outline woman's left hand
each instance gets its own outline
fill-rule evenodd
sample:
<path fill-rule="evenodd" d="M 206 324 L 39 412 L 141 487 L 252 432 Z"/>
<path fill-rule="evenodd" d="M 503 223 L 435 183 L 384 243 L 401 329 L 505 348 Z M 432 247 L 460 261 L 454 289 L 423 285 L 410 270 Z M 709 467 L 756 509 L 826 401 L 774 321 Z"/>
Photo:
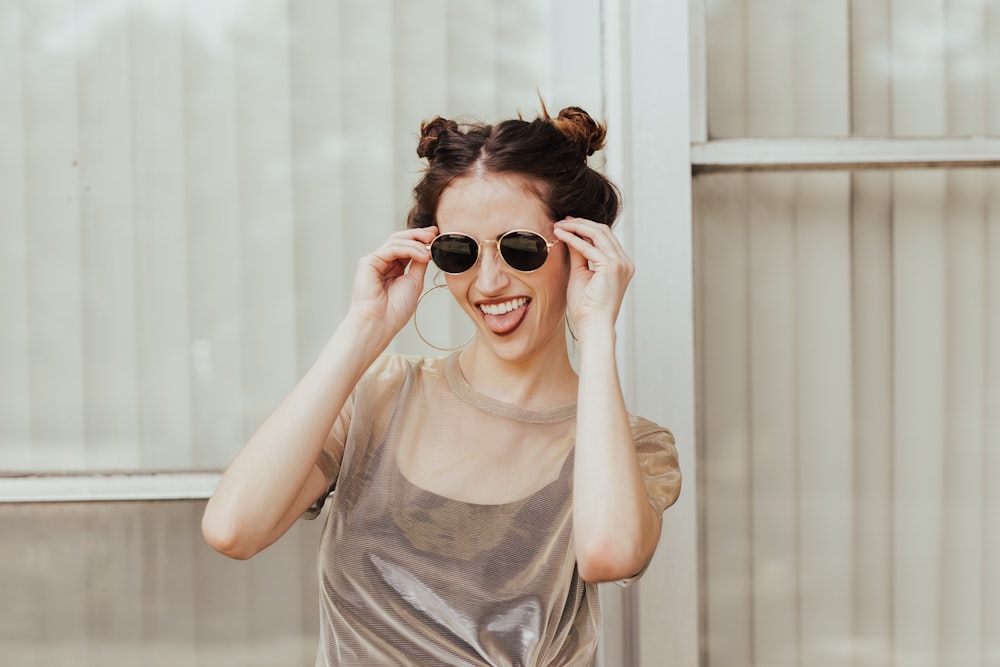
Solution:
<path fill-rule="evenodd" d="M 568 218 L 555 223 L 554 232 L 557 238 L 566 244 L 570 253 L 570 272 L 567 295 L 569 313 L 580 332 L 591 325 L 614 326 L 627 287 L 634 273 L 635 267 L 609 226 L 580 218 Z"/>

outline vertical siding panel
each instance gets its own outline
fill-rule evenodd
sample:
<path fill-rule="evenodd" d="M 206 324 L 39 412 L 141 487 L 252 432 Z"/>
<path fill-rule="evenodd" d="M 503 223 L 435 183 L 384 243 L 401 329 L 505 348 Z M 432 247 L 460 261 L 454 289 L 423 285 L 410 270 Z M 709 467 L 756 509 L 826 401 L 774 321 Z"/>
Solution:
<path fill-rule="evenodd" d="M 710 528 L 705 501 L 708 497 L 707 478 L 704 466 L 710 455 L 705 450 L 705 437 L 708 426 L 705 400 L 708 396 L 705 387 L 708 381 L 707 371 L 709 364 L 704 353 L 703 344 L 706 339 L 706 325 L 707 291 L 705 286 L 707 250 L 703 229 L 704 213 L 703 206 L 707 199 L 705 191 L 707 179 L 703 176 L 692 180 L 691 226 L 692 240 L 692 292 L 693 338 L 697 347 L 694 357 L 694 430 L 696 441 L 692 450 L 696 455 L 696 487 L 697 541 L 695 548 L 698 565 L 698 612 L 695 625 L 698 635 L 698 664 L 703 667 L 718 665 L 709 641 L 716 628 L 710 622 L 709 605 L 712 593 L 708 578 L 707 559 L 708 533 Z M 717 196 L 717 188 L 710 191 Z"/>
<path fill-rule="evenodd" d="M 395 3 L 393 9 L 393 69 L 396 74 L 393 91 L 393 124 L 395 140 L 393 147 L 394 177 L 393 181 L 394 220 L 399 228 L 403 227 L 412 202 L 412 189 L 428 164 L 416 156 L 420 123 L 438 115 L 449 117 L 452 110 L 448 107 L 449 69 L 448 36 L 449 32 L 447 0 L 418 3 Z M 420 332 L 433 343 L 444 346 L 458 345 L 465 341 L 472 331 L 466 317 L 446 294 L 441 298 L 430 297 L 421 301 L 419 315 Z M 397 351 L 416 354 L 435 354 L 434 350 L 426 347 L 419 339 L 411 323 L 402 329 L 396 340 Z M 430 287 L 438 272 L 432 263 L 425 277 L 425 288 Z M 419 30 L 412 30 L 413 25 L 421 25 Z"/>
<path fill-rule="evenodd" d="M 853 657 L 855 667 L 880 667 L 892 663 L 893 639 L 892 614 L 893 523 L 892 514 L 893 335 L 892 230 L 892 178 L 890 174 L 861 173 L 853 175 L 854 403 L 855 420 L 854 441 L 855 508 L 854 512 Z M 851 70 L 851 134 L 855 136 L 891 136 L 893 127 L 892 88 L 890 78 L 891 0 L 852 0 L 850 4 Z"/>
<path fill-rule="evenodd" d="M 541 90 L 545 96 L 547 104 L 559 108 L 569 105 L 581 106 L 596 117 L 605 115 L 609 112 L 603 106 L 603 95 L 605 87 L 601 58 L 602 32 L 600 0 L 551 0 L 547 14 L 547 69 Z M 607 118 L 610 124 L 609 141 L 622 146 L 625 140 L 623 118 Z M 577 50 L 578 45 L 586 48 Z"/>
<path fill-rule="evenodd" d="M 1000 172 L 994 169 L 986 173 L 986 199 L 985 244 L 987 251 L 985 289 L 984 410 L 981 475 L 983 512 L 982 520 L 983 542 L 982 567 L 982 652 L 984 665 L 1000 664 L 1000 568 L 995 565 L 1000 562 L 1000 486 L 994 482 L 1000 477 L 1000 448 L 997 435 L 1000 431 Z M 990 136 L 1000 136 L 1000 68 L 987 67 L 985 133 Z M 986 63 L 1000 62 L 1000 3 L 993 2 L 986 5 L 983 23 L 985 27 Z"/>
<path fill-rule="evenodd" d="M 312 528 L 312 522 L 300 521 L 280 540 L 254 558 L 248 581 L 250 614 L 248 643 L 252 649 L 252 664 L 262 667 L 288 663 L 290 656 L 301 655 L 306 649 L 311 649 L 315 658 L 316 643 L 309 638 L 303 639 L 304 613 L 318 617 L 318 605 L 306 612 L 301 604 L 303 591 L 300 586 L 302 553 L 307 547 L 302 536 L 303 529 Z M 315 554 L 318 537 L 311 547 L 311 552 Z"/>
<path fill-rule="evenodd" d="M 182 76 L 182 26 L 178 9 L 165 9 L 155 14 L 136 4 L 130 16 L 133 52 L 131 89 L 134 125 L 139 128 L 134 137 L 134 192 L 136 279 L 139 303 L 139 335 L 140 433 L 138 464 L 145 469 L 189 468 L 192 456 L 191 439 L 190 351 L 188 310 L 187 239 L 185 221 L 185 169 Z"/>
<path fill-rule="evenodd" d="M 389 234 L 402 228 L 402 222 L 394 217 L 394 197 L 384 191 L 395 183 L 391 160 L 398 137 L 394 136 L 394 94 L 397 77 L 410 75 L 394 71 L 394 36 L 393 3 L 384 0 L 359 6 L 345 7 L 341 26 L 342 88 L 347 99 L 365 99 L 366 103 L 344 106 L 342 131 L 346 139 L 347 151 L 344 158 L 351 168 L 345 171 L 345 191 L 356 195 L 348 197 L 343 230 L 357 257 L 374 250 L 383 243 Z M 376 191 L 381 193 L 368 199 L 358 195 Z"/>
<path fill-rule="evenodd" d="M 953 171 L 948 172 L 947 232 L 948 276 L 948 332 L 947 345 L 948 379 L 946 400 L 947 422 L 944 479 L 945 504 L 942 534 L 941 664 L 955 666 L 984 664 L 983 574 L 984 570 L 984 479 L 981 473 L 984 460 L 986 389 L 986 321 L 988 249 L 986 231 L 988 171 Z M 945 5 L 948 135 L 965 136 L 981 134 L 988 126 L 988 72 L 993 69 L 988 64 L 986 9 L 980 3 L 960 2 Z"/>
<path fill-rule="evenodd" d="M 290 42 L 291 132 L 293 169 L 292 190 L 294 214 L 294 246 L 297 376 L 301 376 L 312 364 L 348 308 L 354 268 L 358 259 L 352 247 L 348 247 L 342 230 L 350 223 L 343 211 L 345 192 L 343 185 L 346 164 L 342 161 L 346 139 L 341 134 L 340 52 L 338 4 L 322 0 L 288 3 L 290 26 L 293 37 Z"/>
<path fill-rule="evenodd" d="M 0 413 L 0 470 L 17 471 L 31 469 L 31 426 L 29 338 L 28 233 L 26 203 L 26 168 L 24 74 L 22 27 L 22 15 L 19 3 L 0 3 L 0 143 L 4 148 L 0 152 L 0 248 L 0 318 L 4 323 L 0 328 Z"/>
<path fill-rule="evenodd" d="M 195 624 L 199 615 L 195 605 L 195 589 L 194 555 L 199 543 L 203 544 L 199 529 L 201 513 L 204 506 L 202 502 L 167 502 L 138 505 L 136 511 L 140 524 L 137 528 L 138 556 L 142 565 L 140 586 L 141 622 L 137 641 L 143 656 L 133 664 L 141 664 L 145 667 L 171 667 L 196 664 L 197 654 Z"/>
<path fill-rule="evenodd" d="M 77 14 L 75 3 L 64 1 L 23 4 L 24 94 L 25 203 L 27 236 L 29 363 L 31 375 L 28 384 L 32 437 L 30 466 L 36 471 L 78 469 L 85 465 L 83 411 L 82 309 L 79 201 L 77 102 Z"/>
<path fill-rule="evenodd" d="M 797 27 L 795 23 L 795 0 L 755 0 L 746 4 L 746 50 L 741 59 L 746 60 L 747 92 L 745 106 L 749 136 L 762 137 L 788 136 L 795 126 L 795 100 L 797 96 L 795 71 Z"/>
<path fill-rule="evenodd" d="M 785 129 L 785 135 L 804 136 L 848 136 L 850 132 L 850 104 L 851 100 L 849 31 L 850 11 L 847 0 L 835 0 L 824 2 L 795 2 L 795 36 L 794 57 L 788 59 L 794 63 L 795 125 Z"/>
<path fill-rule="evenodd" d="M 841 666 L 848 656 L 852 635 L 851 615 L 853 482 L 850 440 L 853 429 L 851 403 L 851 252 L 849 216 L 849 178 L 848 174 L 799 174 L 796 284 L 797 335 L 796 366 L 798 388 L 800 509 L 799 516 L 801 666 Z"/>
<path fill-rule="evenodd" d="M 447 10 L 447 52 L 455 56 L 449 60 L 447 73 L 449 101 L 448 107 L 453 115 L 474 114 L 485 120 L 492 121 L 498 113 L 507 114 L 497 109 L 496 82 L 497 45 L 496 8 L 494 3 L 471 3 L 458 0 L 449 0 Z"/>
<path fill-rule="evenodd" d="M 894 468 L 894 591 L 893 631 L 896 657 L 911 656 L 914 667 L 938 665 L 940 641 L 939 613 L 942 564 L 941 547 L 943 444 L 945 438 L 946 328 L 946 280 L 943 206 L 946 194 L 943 173 L 894 173 L 895 209 L 893 219 L 894 258 Z M 891 41 L 893 130 L 894 136 L 936 136 L 946 132 L 943 0 L 892 1 Z"/>
<path fill-rule="evenodd" d="M 84 593 L 89 644 L 86 664 L 95 666 L 123 664 L 146 664 L 139 636 L 147 602 L 143 597 L 144 564 L 141 543 L 143 528 L 142 505 L 129 503 L 120 505 L 95 504 L 91 505 L 72 505 L 62 508 L 67 518 L 75 518 L 73 533 L 62 536 L 78 546 L 91 539 L 93 543 L 82 552 L 85 570 L 82 580 L 76 584 Z"/>
<path fill-rule="evenodd" d="M 946 355 L 947 360 L 945 457 L 943 461 L 944 498 L 942 538 L 941 665 L 981 665 L 982 628 L 981 599 L 983 492 L 981 476 L 985 387 L 984 361 L 986 320 L 983 306 L 986 300 L 985 173 L 957 171 L 948 173 L 948 197 L 945 218 L 948 222 L 946 239 L 948 324 Z"/>
<path fill-rule="evenodd" d="M 986 96 L 989 72 L 996 69 L 991 67 L 986 38 L 988 4 L 996 4 L 975 1 L 947 2 L 943 8 L 942 27 L 944 35 L 943 57 L 947 86 L 943 92 L 946 106 L 947 120 L 947 136 L 971 136 L 982 135 L 988 126 Z"/>
<path fill-rule="evenodd" d="M 926 136 L 938 136 L 945 133 L 947 120 L 947 98 L 945 88 L 944 0 L 891 0 L 891 57 L 892 85 L 893 135 L 901 137 Z"/>
<path fill-rule="evenodd" d="M 43 525 L 46 530 L 35 533 L 35 544 L 43 564 L 39 579 L 38 596 L 35 600 L 41 609 L 41 629 L 38 655 L 40 664 L 48 666 L 76 666 L 101 667 L 91 657 L 92 643 L 96 639 L 89 634 L 88 605 L 88 578 L 95 561 L 93 553 L 96 549 L 82 549 L 81 545 L 86 543 L 82 536 L 89 535 L 93 523 L 89 517 L 83 516 L 69 508 L 57 508 L 56 512 L 49 512 Z"/>
<path fill-rule="evenodd" d="M 706 56 L 707 111 L 708 133 L 710 138 L 748 136 L 747 98 L 749 94 L 746 67 L 747 60 L 748 38 L 746 25 L 748 8 L 747 0 L 735 1 L 713 8 L 712 3 L 706 3 L 706 30 L 709 40 Z"/>
<path fill-rule="evenodd" d="M 892 468 L 893 379 L 892 360 L 892 242 L 891 229 L 892 205 L 891 174 L 862 173 L 853 175 L 854 329 L 854 447 L 855 503 L 854 507 L 853 664 L 857 667 L 881 667 L 892 662 L 892 521 L 891 504 L 893 479 Z M 892 132 L 892 88 L 890 80 L 891 0 L 852 0 L 850 4 L 851 72 L 851 134 L 855 136 L 890 136 Z"/>
<path fill-rule="evenodd" d="M 291 175 L 292 168 L 290 131 L 289 30 L 284 3 L 273 2 L 260 6 L 237 22 L 235 37 L 236 76 L 236 149 L 237 155 L 242 299 L 239 326 L 242 344 L 243 389 L 245 398 L 244 429 L 253 433 L 297 380 L 294 281 L 295 275 Z"/>
<path fill-rule="evenodd" d="M 80 208 L 82 235 L 83 336 L 86 414 L 86 464 L 88 469 L 134 469 L 139 463 L 137 360 L 137 311 L 135 245 L 132 200 L 131 58 L 128 9 L 119 3 L 88 2 L 85 12 L 108 17 L 98 35 L 89 36 L 88 48 L 81 50 L 79 67 L 80 89 L 79 121 L 80 125 Z"/>
<path fill-rule="evenodd" d="M 852 136 L 887 137 L 891 135 L 892 121 L 891 94 L 892 86 L 889 80 L 890 44 L 890 12 L 891 0 L 851 0 L 850 6 L 851 70 L 851 132 Z"/>
<path fill-rule="evenodd" d="M 398 137 L 394 136 L 394 86 L 398 73 L 393 70 L 394 37 L 393 24 L 393 2 L 378 0 L 363 4 L 347 3 L 343 8 L 340 31 L 342 67 L 341 72 L 341 87 L 345 100 L 364 100 L 364 104 L 344 104 L 341 131 L 345 142 L 344 163 L 350 167 L 344 171 L 344 217 L 340 223 L 342 236 L 354 259 L 350 265 L 356 265 L 357 258 L 373 251 L 383 244 L 389 234 L 402 228 L 403 223 L 395 217 L 394 196 L 387 190 L 395 184 L 392 158 Z"/>
<path fill-rule="evenodd" d="M 187 235 L 188 315 L 191 344 L 192 467 L 220 468 L 226 466 L 245 440 L 242 353 L 242 260 L 240 252 L 240 204 L 238 200 L 235 61 L 230 25 L 236 21 L 237 6 L 223 3 L 193 4 L 184 5 L 183 79 L 184 83 L 183 114 Z M 205 26 L 197 32 L 191 26 Z"/>
<path fill-rule="evenodd" d="M 243 276 L 243 307 L 240 325 L 243 348 L 244 388 L 246 399 L 245 426 L 248 431 L 255 431 L 295 382 L 298 375 L 295 301 L 295 246 L 292 201 L 292 134 L 290 62 L 291 28 L 285 2 L 274 2 L 256 7 L 256 11 L 239 24 L 236 41 L 237 71 L 237 140 Z M 254 559 L 254 567 L 247 568 L 245 615 L 249 666 L 279 663 L 291 648 L 273 637 L 291 637 L 290 625 L 297 629 L 299 622 L 298 587 L 288 580 L 291 573 L 278 556 L 292 550 L 298 563 L 297 543 L 293 540 L 282 540 Z M 291 594 L 296 599 L 289 605 L 273 603 Z"/>
<path fill-rule="evenodd" d="M 993 2 L 984 4 L 982 20 L 984 28 L 983 45 L 983 54 L 985 77 L 985 102 L 986 108 L 983 133 L 988 136 L 1000 136 L 1000 69 L 989 65 L 1000 61 L 1000 3 Z M 990 192 L 996 192 L 995 188 Z"/>
<path fill-rule="evenodd" d="M 854 465 L 855 489 L 853 542 L 855 555 L 853 588 L 854 602 L 854 666 L 859 667 L 883 667 L 892 663 L 892 588 L 892 440 L 893 406 L 892 241 L 891 232 L 892 204 L 891 173 L 853 174 L 853 286 L 854 308 L 852 316 L 854 331 Z"/>
<path fill-rule="evenodd" d="M 752 550 L 754 655 L 752 664 L 793 667 L 799 665 L 797 527 L 798 487 L 796 469 L 798 458 L 795 359 L 796 232 L 794 180 L 785 174 L 751 176 L 752 190 L 749 210 L 750 296 L 750 325 L 749 336 L 751 372 L 750 450 L 752 470 Z"/>
<path fill-rule="evenodd" d="M 195 639 L 197 650 L 196 666 L 201 667 L 247 667 L 253 663 L 254 648 L 249 629 L 253 595 L 251 589 L 250 570 L 256 561 L 233 561 L 213 551 L 202 539 L 196 543 L 193 563 L 194 607 L 196 611 L 195 626 Z"/>
<path fill-rule="evenodd" d="M 703 361 L 702 410 L 702 475 L 704 527 L 703 544 L 704 577 L 710 584 L 706 592 L 705 630 L 707 637 L 708 665 L 753 665 L 753 641 L 750 548 L 751 541 L 749 469 L 749 351 L 747 332 L 749 309 L 746 281 L 748 275 L 746 202 L 748 183 L 744 177 L 706 178 L 699 189 L 698 227 L 702 255 L 699 260 L 702 356 Z"/>
<path fill-rule="evenodd" d="M 519 111 L 529 119 L 539 106 L 536 100 L 537 91 L 544 95 L 550 89 L 551 71 L 547 38 L 550 33 L 550 2 L 543 0 L 509 0 L 494 3 L 496 15 L 496 105 L 495 112 L 497 118 L 507 118 Z M 566 17 L 566 22 L 575 23 L 570 17 Z M 549 110 L 556 114 L 558 108 Z"/>
<path fill-rule="evenodd" d="M 40 667 L 45 664 L 38 655 L 38 647 L 43 645 L 42 617 L 45 612 L 40 600 L 44 577 L 44 553 L 40 546 L 44 530 L 26 508 L 9 505 L 0 507 L 0 526 L 5 544 L 0 551 L 0 591 L 3 591 L 4 604 L 0 604 L 0 649 L 8 664 L 26 667 Z"/>
<path fill-rule="evenodd" d="M 1000 174 L 994 171 L 987 174 L 988 202 L 985 238 L 987 253 L 985 301 L 984 417 L 981 478 L 983 511 L 982 518 L 983 545 L 982 564 L 982 650 L 984 665 L 1000 664 L 1000 569 L 996 565 L 1000 560 L 1000 486 L 994 482 L 1000 477 L 1000 449 L 997 445 L 1000 428 Z M 1000 10 L 993 15 L 998 19 L 993 26 L 1000 29 Z"/>
<path fill-rule="evenodd" d="M 943 500 L 942 473 L 944 463 L 946 359 L 946 297 L 945 238 L 942 208 L 945 196 L 944 175 L 930 172 L 902 172 L 893 175 L 896 200 L 893 222 L 894 316 L 894 513 L 893 632 L 897 657 L 908 656 L 915 667 L 938 665 L 941 552 L 941 528 Z"/>

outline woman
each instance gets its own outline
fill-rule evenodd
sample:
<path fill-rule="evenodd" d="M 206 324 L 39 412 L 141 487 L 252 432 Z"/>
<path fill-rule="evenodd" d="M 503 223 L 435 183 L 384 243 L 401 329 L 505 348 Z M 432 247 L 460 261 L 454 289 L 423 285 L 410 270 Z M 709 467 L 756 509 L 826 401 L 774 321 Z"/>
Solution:
<path fill-rule="evenodd" d="M 302 514 L 316 514 L 329 493 L 332 501 L 320 544 L 321 635 L 317 665 L 589 665 L 594 661 L 600 630 L 597 582 L 633 582 L 649 563 L 660 536 L 661 514 L 679 494 L 680 474 L 670 432 L 626 412 L 616 368 L 614 323 L 634 268 L 610 228 L 621 207 L 616 187 L 587 164 L 587 157 L 603 146 L 606 128 L 579 108 L 568 108 L 555 117 L 462 126 L 441 118 L 423 124 L 417 153 L 430 164 L 417 187 L 407 226 L 358 263 L 349 311 L 312 368 L 250 440 L 225 473 L 203 516 L 203 533 L 212 547 L 234 558 L 247 558 L 276 541 Z M 392 339 L 415 312 L 429 262 L 444 273 L 448 289 L 475 326 L 475 336 L 461 351 L 442 358 L 423 359 L 383 353 Z M 576 326 L 579 375 L 571 363 L 566 335 L 567 315 Z"/>

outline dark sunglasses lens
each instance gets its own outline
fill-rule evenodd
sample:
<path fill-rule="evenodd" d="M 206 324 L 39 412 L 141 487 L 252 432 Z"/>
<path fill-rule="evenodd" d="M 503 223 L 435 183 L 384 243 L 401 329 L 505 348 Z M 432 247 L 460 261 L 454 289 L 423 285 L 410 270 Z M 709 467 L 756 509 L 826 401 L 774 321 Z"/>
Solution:
<path fill-rule="evenodd" d="M 514 231 L 507 234 L 502 237 L 499 244 L 501 254 L 505 262 L 514 269 L 527 272 L 537 270 L 545 263 L 548 252 L 546 240 L 540 235 L 535 233 Z"/>
<path fill-rule="evenodd" d="M 473 239 L 464 235 L 450 234 L 437 237 L 431 244 L 432 259 L 441 270 L 447 273 L 461 273 L 473 267 L 476 263 L 478 252 L 478 243 Z"/>

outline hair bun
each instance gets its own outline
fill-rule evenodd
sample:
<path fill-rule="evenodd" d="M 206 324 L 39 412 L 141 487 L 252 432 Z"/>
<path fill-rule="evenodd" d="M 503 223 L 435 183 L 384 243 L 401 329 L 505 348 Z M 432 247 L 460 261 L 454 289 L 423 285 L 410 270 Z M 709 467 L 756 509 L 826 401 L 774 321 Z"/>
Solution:
<path fill-rule="evenodd" d="M 433 160 L 436 151 L 438 147 L 438 141 L 441 134 L 447 131 L 458 131 L 460 126 L 454 121 L 438 116 L 431 120 L 422 122 L 420 128 L 421 136 L 416 151 L 419 157 L 429 160 Z"/>
<path fill-rule="evenodd" d="M 568 107 L 561 110 L 556 118 L 552 121 L 555 125 L 569 141 L 579 146 L 581 152 L 584 157 L 591 155 L 603 147 L 606 135 L 606 126 L 598 123 L 584 110 L 579 107 Z"/>

